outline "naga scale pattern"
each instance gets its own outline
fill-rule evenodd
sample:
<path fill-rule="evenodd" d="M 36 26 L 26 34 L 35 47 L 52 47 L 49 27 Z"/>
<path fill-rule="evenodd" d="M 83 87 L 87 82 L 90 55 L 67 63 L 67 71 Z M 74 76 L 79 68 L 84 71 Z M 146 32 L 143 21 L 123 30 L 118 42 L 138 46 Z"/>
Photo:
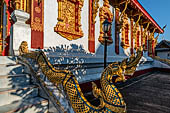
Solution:
<path fill-rule="evenodd" d="M 21 57 L 30 58 L 36 60 L 36 61 L 41 69 L 42 73 L 47 77 L 49 81 L 58 86 L 58 84 L 62 84 L 65 93 L 66 93 L 69 100 L 75 113 L 126 113 L 126 105 L 121 94 L 114 84 L 114 83 L 122 81 L 125 81 L 124 73 L 126 72 L 127 67 L 132 67 L 136 69 L 137 64 L 138 64 L 141 57 L 139 53 L 141 53 L 141 51 L 139 51 L 137 57 L 132 56 L 134 58 L 130 60 L 126 59 L 121 62 L 114 62 L 106 67 L 102 73 L 100 81 L 101 85 L 101 89 L 97 88 L 96 84 L 92 82 L 93 94 L 95 97 L 100 99 L 100 105 L 96 107 L 91 104 L 87 100 L 82 92 L 78 82 L 76 78 L 71 71 L 65 70 L 56 70 L 48 60 L 46 56 L 43 51 L 34 52 L 30 52 L 28 51 L 27 42 L 23 41 L 25 42 L 22 42 L 20 48 L 19 48 Z M 128 69 L 129 72 L 129 70 L 132 72 L 136 70 L 132 70 Z M 138 57 L 138 61 L 134 59 Z"/>

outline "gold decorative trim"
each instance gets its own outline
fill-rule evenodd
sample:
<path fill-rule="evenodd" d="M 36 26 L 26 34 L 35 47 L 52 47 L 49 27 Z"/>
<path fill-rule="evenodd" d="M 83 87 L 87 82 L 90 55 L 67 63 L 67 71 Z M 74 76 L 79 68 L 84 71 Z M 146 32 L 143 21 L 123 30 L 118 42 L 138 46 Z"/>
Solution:
<path fill-rule="evenodd" d="M 68 40 L 75 40 L 80 38 L 83 37 L 83 32 L 81 28 L 81 10 L 83 6 L 84 0 L 58 0 L 58 22 L 55 28 L 55 32 L 56 32 L 60 35 Z"/>
<path fill-rule="evenodd" d="M 99 0 L 92 0 L 92 13 L 93 19 L 92 20 L 94 25 L 96 23 L 95 18 L 96 18 L 99 7 Z"/>
<path fill-rule="evenodd" d="M 148 50 L 146 49 L 147 41 L 145 41 L 149 39 L 147 39 L 148 35 L 148 30 L 150 23 L 151 22 L 148 22 L 146 27 L 143 32 L 143 45 L 145 45 L 144 50 Z"/>
<path fill-rule="evenodd" d="M 107 19 L 108 19 L 109 22 L 112 22 L 113 20 L 113 15 L 109 8 L 110 8 L 109 1 L 108 0 L 104 0 L 104 4 L 103 5 L 99 10 L 100 24 L 100 34 L 98 39 L 101 44 L 105 44 L 104 43 L 105 40 L 103 39 L 104 33 L 102 26 L 102 25 L 106 18 Z M 109 44 L 113 43 L 113 41 L 111 37 L 111 30 L 110 30 L 107 35 L 108 35 L 109 38 L 107 40 L 107 45 L 111 45 Z"/>
<path fill-rule="evenodd" d="M 43 24 L 44 20 L 44 0 L 42 0 L 41 4 L 42 2 L 41 6 L 42 4 L 41 9 L 39 5 L 39 8 L 37 4 L 37 6 L 33 4 L 35 4 L 37 2 L 38 5 L 38 1 L 34 0 L 36 1 L 32 0 L 32 4 L 31 17 L 32 15 L 31 20 L 31 30 L 42 32 L 43 32 L 44 28 L 43 29 L 44 25 L 44 22 Z M 38 14 L 40 13 L 42 13 L 41 16 L 40 18 Z M 35 14 L 36 12 L 37 14 Z M 38 10 L 35 10 L 36 9 Z"/>
<path fill-rule="evenodd" d="M 121 31 L 121 37 L 122 35 L 121 40 L 121 46 L 125 49 L 127 49 L 129 46 L 129 37 L 130 25 L 128 21 L 128 19 L 127 14 L 124 14 L 123 17 L 123 23 Z"/>
<path fill-rule="evenodd" d="M 11 3 L 13 4 L 14 8 L 14 9 L 18 10 L 22 10 L 26 12 L 30 13 L 31 5 L 30 0 L 12 0 Z"/>

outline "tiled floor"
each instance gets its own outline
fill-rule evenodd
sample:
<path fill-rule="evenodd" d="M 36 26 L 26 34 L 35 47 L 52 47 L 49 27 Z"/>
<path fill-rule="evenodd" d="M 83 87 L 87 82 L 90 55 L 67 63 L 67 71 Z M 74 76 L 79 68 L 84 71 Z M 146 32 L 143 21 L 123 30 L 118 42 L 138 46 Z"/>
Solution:
<path fill-rule="evenodd" d="M 127 109 L 128 113 L 170 113 L 170 73 L 165 73 L 155 72 L 155 73 L 144 76 L 139 79 L 133 81 L 125 85 L 124 87 L 120 88 L 119 88 L 125 100 L 127 105 Z"/>

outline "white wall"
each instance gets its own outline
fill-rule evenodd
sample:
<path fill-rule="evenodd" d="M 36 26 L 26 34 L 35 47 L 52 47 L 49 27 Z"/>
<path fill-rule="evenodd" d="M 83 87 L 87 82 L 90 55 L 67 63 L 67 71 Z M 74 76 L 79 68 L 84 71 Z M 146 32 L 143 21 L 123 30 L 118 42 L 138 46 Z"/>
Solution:
<path fill-rule="evenodd" d="M 88 0 L 85 0 L 84 3 L 81 13 L 81 22 L 84 35 L 82 38 L 76 40 L 70 41 L 62 37 L 55 32 L 54 33 L 54 28 L 56 25 L 58 21 L 57 19 L 58 17 L 58 4 L 57 0 L 45 0 L 44 10 L 44 48 L 54 47 L 56 46 L 65 45 L 69 46 L 71 44 L 83 45 L 84 48 L 87 52 L 88 48 L 88 15 Z"/>
<path fill-rule="evenodd" d="M 159 56 L 161 58 L 166 59 L 170 59 L 170 50 L 169 52 L 167 51 L 163 51 L 161 52 L 157 52 L 157 56 Z M 169 53 L 169 57 L 168 55 Z"/>

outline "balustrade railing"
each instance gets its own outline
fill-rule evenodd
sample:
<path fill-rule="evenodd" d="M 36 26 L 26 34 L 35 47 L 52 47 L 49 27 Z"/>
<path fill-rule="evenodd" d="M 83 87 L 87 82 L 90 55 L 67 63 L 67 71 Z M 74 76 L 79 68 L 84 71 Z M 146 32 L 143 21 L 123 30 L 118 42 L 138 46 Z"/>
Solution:
<path fill-rule="evenodd" d="M 19 57 L 18 58 L 17 57 L 18 61 L 18 62 L 25 66 L 26 66 L 26 68 L 28 72 L 28 74 L 30 74 L 31 75 L 33 80 L 36 84 L 37 85 L 38 85 L 41 90 L 42 90 L 43 94 L 41 94 L 41 96 L 48 99 L 49 101 L 50 106 L 49 110 L 49 112 L 51 112 L 50 108 L 51 110 L 52 108 L 52 112 L 62 113 L 66 112 L 64 108 L 61 104 L 59 100 L 62 100 L 60 99 L 64 97 L 61 95 L 63 95 L 61 91 L 59 91 L 60 89 L 54 85 L 53 84 L 49 85 L 54 89 L 51 90 L 49 86 L 48 88 L 48 84 L 51 83 L 47 81 L 49 80 L 46 80 L 46 76 L 44 75 L 40 72 L 39 73 L 39 68 L 35 62 L 29 59 L 29 60 L 25 58 Z M 56 90 L 58 91 L 56 95 Z"/>
<path fill-rule="evenodd" d="M 154 59 L 165 63 L 169 65 L 170 65 L 170 59 L 163 59 L 158 56 L 154 56 L 156 57 L 151 57 Z"/>

